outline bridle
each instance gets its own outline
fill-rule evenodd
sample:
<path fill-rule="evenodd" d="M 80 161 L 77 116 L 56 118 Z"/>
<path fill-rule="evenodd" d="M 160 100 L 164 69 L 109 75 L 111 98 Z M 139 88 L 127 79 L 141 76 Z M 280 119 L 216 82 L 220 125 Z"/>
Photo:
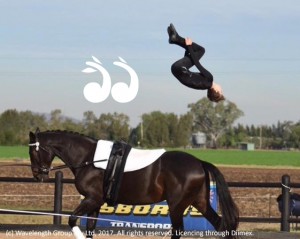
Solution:
<path fill-rule="evenodd" d="M 108 161 L 108 159 L 103 159 L 101 160 L 97 160 L 93 162 L 94 161 L 89 162 L 85 162 L 82 164 L 78 166 L 73 167 L 75 166 L 68 165 L 66 164 L 53 167 L 53 166 L 46 168 L 48 167 L 40 166 L 38 163 L 38 169 L 40 173 L 46 174 L 50 172 L 51 171 L 67 168 L 75 168 L 73 169 L 85 167 L 89 165 L 93 164 L 96 162 L 101 162 Z M 29 143 L 28 145 L 31 147 L 35 147 L 35 149 L 37 152 L 41 149 L 46 152 L 49 153 L 50 153 L 50 151 L 41 145 L 39 141 L 34 142 L 36 143 Z"/>
<path fill-rule="evenodd" d="M 48 153 L 50 153 L 50 151 L 46 149 L 47 148 L 41 146 L 39 141 L 34 142 L 36 143 L 29 143 L 28 145 L 31 147 L 35 147 L 35 149 L 38 153 L 39 152 L 41 148 L 44 151 Z M 46 174 L 53 170 L 55 170 L 55 167 L 50 167 L 40 166 L 40 163 L 38 163 L 38 171 L 42 173 L 42 174 Z"/>
<path fill-rule="evenodd" d="M 45 151 L 49 153 L 50 153 L 49 150 L 48 150 L 44 147 L 43 147 L 39 144 L 41 143 L 37 141 L 34 143 L 30 143 L 27 145 L 31 146 L 35 146 L 36 147 L 36 151 L 39 151 L 40 148 Z"/>
<path fill-rule="evenodd" d="M 36 151 L 40 151 L 39 150 L 40 143 L 38 142 L 34 143 L 30 143 L 27 145 L 32 146 L 36 146 Z"/>

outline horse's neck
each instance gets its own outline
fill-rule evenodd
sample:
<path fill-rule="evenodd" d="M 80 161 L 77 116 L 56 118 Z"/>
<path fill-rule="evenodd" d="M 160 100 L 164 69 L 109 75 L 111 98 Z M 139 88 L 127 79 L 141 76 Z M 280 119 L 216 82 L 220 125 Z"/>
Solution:
<path fill-rule="evenodd" d="M 53 137 L 53 140 L 51 144 L 55 154 L 58 157 L 67 165 L 71 167 L 77 167 L 87 161 L 90 157 L 87 156 L 92 152 L 89 152 L 90 146 L 90 145 L 94 143 L 90 140 L 83 137 L 85 136 L 79 137 L 81 136 L 73 137 L 65 137 L 65 139 L 61 139 L 64 137 L 59 136 Z M 96 146 L 96 141 L 95 144 Z"/>

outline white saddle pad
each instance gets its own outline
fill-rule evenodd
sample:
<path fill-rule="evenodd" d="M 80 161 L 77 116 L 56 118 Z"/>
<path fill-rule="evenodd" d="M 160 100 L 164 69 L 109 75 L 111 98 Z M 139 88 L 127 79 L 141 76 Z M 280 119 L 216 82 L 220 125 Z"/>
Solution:
<path fill-rule="evenodd" d="M 151 164 L 159 158 L 166 150 L 164 149 L 146 150 L 131 148 L 131 150 L 127 158 L 124 171 L 126 172 L 138 170 L 143 168 Z M 97 162 L 97 161 L 102 160 L 109 159 L 110 154 L 113 146 L 113 141 L 99 140 L 97 143 L 97 147 L 95 151 L 94 158 L 94 166 L 98 168 L 106 169 L 108 162 L 108 161 L 101 162 Z"/>

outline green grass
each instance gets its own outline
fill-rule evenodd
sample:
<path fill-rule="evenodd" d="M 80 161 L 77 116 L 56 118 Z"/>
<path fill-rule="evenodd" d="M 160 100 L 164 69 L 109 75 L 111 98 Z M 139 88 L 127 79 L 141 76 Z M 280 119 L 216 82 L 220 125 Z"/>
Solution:
<path fill-rule="evenodd" d="M 1 160 L 6 159 L 28 159 L 29 157 L 29 151 L 28 146 L 0 146 L 0 158 Z"/>
<path fill-rule="evenodd" d="M 253 151 L 231 150 L 200 150 L 192 149 L 188 150 L 183 150 L 193 155 L 202 160 L 210 162 L 214 164 L 229 165 L 236 165 L 259 166 L 285 167 L 300 167 L 300 152 L 294 151 L 261 151 L 257 150 Z"/>
<path fill-rule="evenodd" d="M 183 150 L 179 149 L 193 155 L 200 159 L 219 165 L 242 166 L 259 166 L 282 167 L 300 167 L 300 151 L 263 151 L 257 150 L 253 151 L 231 150 L 217 150 L 195 149 L 191 149 Z M 0 146 L 0 160 L 29 159 L 28 146 Z M 168 150 L 174 150 L 173 148 Z"/>

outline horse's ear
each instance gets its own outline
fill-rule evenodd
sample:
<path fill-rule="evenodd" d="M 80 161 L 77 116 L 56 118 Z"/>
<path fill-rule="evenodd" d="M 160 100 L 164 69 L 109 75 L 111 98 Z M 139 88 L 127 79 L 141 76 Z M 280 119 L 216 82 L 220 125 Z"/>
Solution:
<path fill-rule="evenodd" d="M 35 141 L 35 134 L 34 133 L 30 131 L 29 133 L 29 137 L 30 141 L 31 142 Z"/>
<path fill-rule="evenodd" d="M 40 131 L 39 127 L 38 126 L 35 132 L 35 134 L 39 133 Z"/>

